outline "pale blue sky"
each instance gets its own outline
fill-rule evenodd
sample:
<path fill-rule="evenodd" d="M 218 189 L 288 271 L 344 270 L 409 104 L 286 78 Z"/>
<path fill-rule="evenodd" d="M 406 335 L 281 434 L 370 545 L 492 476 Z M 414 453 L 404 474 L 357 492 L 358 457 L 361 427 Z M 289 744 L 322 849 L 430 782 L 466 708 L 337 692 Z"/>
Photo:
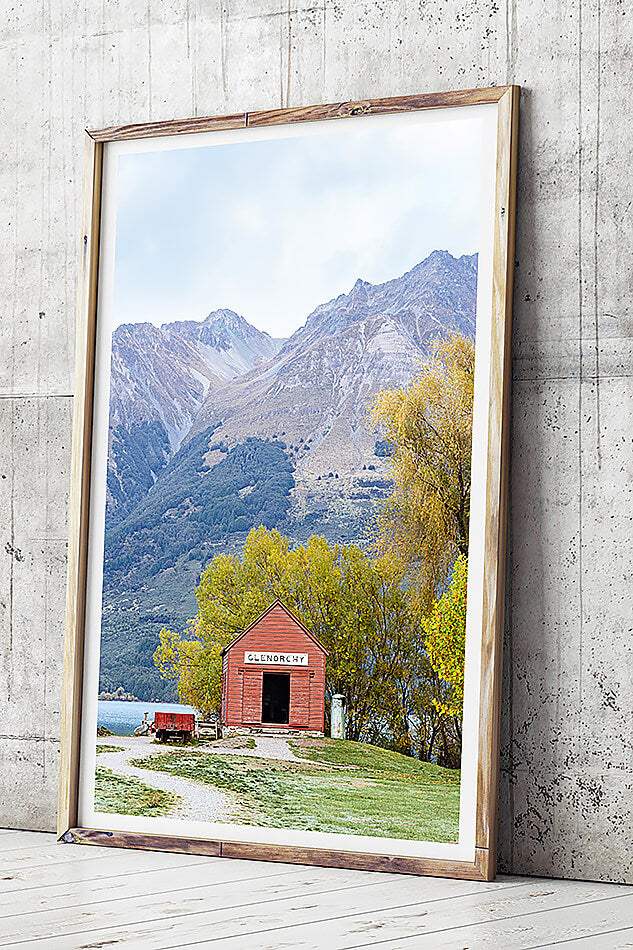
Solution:
<path fill-rule="evenodd" d="M 457 256 L 478 250 L 481 168 L 481 126 L 475 119 L 418 121 L 406 115 L 389 126 L 330 122 L 325 134 L 124 155 L 119 158 L 114 307 L 115 324 L 148 320 L 156 324 L 181 319 L 202 319 L 212 310 L 229 307 L 272 336 L 287 336 L 301 325 L 314 307 L 350 289 L 358 277 L 376 284 L 400 275 L 438 248 Z"/>

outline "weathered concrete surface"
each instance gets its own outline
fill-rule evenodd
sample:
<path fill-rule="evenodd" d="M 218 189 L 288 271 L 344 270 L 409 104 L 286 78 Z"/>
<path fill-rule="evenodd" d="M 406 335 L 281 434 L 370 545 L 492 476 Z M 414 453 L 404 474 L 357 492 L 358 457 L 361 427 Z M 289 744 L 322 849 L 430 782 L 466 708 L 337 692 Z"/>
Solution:
<path fill-rule="evenodd" d="M 513 82 L 523 85 L 522 102 L 515 317 L 512 458 L 500 817 L 500 867 L 517 872 L 617 880 L 633 880 L 632 618 L 633 338 L 630 292 L 633 281 L 633 209 L 629 176 L 633 143 L 630 70 L 633 21 L 622 0 L 524 0 L 451 0 L 326 0 L 282 4 L 277 0 L 73 2 L 23 0 L 0 17 L 0 151 L 1 215 L 0 490 L 3 535 L 0 546 L 0 823 L 29 829 L 54 826 L 60 694 L 72 362 L 83 127 Z"/>

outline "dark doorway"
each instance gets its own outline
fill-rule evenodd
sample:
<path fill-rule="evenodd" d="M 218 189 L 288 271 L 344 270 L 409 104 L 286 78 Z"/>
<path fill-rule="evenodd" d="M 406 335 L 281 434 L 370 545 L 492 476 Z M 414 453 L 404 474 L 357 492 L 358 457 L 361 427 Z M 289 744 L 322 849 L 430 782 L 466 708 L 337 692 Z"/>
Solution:
<path fill-rule="evenodd" d="M 290 674 L 281 674 L 263 673 L 262 700 L 262 723 L 289 724 Z"/>

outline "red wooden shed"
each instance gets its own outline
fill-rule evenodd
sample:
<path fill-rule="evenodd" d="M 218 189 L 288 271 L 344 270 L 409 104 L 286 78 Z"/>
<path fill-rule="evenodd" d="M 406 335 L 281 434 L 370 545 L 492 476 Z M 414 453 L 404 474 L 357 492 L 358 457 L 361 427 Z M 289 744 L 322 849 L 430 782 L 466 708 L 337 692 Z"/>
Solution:
<path fill-rule="evenodd" d="M 302 731 L 324 734 L 325 660 L 327 652 L 317 639 L 281 601 L 277 600 L 255 620 L 223 650 L 222 707 L 221 721 L 224 727 Z"/>

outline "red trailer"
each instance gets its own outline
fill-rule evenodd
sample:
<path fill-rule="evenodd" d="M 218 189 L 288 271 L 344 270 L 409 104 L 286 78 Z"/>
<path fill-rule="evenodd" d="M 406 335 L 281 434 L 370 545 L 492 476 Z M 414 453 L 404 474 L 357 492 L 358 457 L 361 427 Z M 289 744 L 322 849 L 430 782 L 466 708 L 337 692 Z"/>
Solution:
<path fill-rule="evenodd" d="M 174 739 L 178 738 L 182 739 L 183 743 L 190 740 L 195 730 L 195 718 L 194 714 L 156 711 L 154 719 L 151 728 L 160 742 L 164 742 L 168 739 Z"/>

